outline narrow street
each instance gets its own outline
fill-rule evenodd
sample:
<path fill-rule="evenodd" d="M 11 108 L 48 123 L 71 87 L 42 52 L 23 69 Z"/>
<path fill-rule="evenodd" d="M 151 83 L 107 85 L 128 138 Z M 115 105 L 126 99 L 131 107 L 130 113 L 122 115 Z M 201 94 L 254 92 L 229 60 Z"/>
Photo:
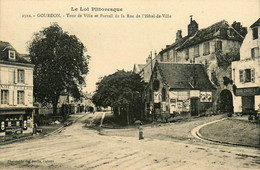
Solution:
<path fill-rule="evenodd" d="M 83 122 L 87 119 L 91 119 L 95 116 L 100 116 L 103 114 L 97 111 L 95 115 L 89 114 L 83 117 L 70 126 L 66 127 L 65 130 L 58 134 L 40 138 L 14 143 L 7 145 L 0 146 L 0 169 L 89 169 L 260 169 L 259 154 L 259 150 L 252 148 L 237 147 L 229 146 L 215 145 L 204 143 L 199 145 L 195 144 L 189 144 L 182 142 L 178 142 L 159 140 L 146 138 L 139 141 L 137 137 L 129 137 L 109 136 L 99 135 L 97 131 L 86 128 Z"/>

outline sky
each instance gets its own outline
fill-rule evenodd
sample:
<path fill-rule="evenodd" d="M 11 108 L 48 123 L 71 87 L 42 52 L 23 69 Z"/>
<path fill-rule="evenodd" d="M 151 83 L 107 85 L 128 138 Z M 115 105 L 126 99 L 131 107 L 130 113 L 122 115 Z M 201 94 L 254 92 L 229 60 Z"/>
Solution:
<path fill-rule="evenodd" d="M 244 26 L 248 27 L 254 23 L 260 16 L 260 0 L 254 0 L 170 0 L 151 1 L 145 0 L 122 0 L 124 1 L 112 0 L 104 1 L 94 0 L 90 1 L 86 0 L 6 0 L 0 0 L 0 40 L 9 42 L 18 52 L 24 54 L 28 53 L 27 46 L 28 42 L 32 40 L 33 34 L 51 25 L 51 23 L 56 22 L 62 27 L 62 29 L 72 35 L 76 35 L 87 48 L 87 55 L 92 56 L 89 65 L 89 72 L 86 78 L 86 87 L 83 89 L 88 92 L 94 92 L 96 89 L 96 83 L 99 77 L 108 75 L 122 69 L 129 71 L 133 70 L 134 64 L 144 64 L 151 51 L 157 53 L 163 48 L 175 41 L 177 30 L 182 30 L 182 36 L 187 36 L 187 26 L 190 21 L 190 14 L 198 24 L 200 29 L 205 28 L 213 24 L 222 20 L 226 20 L 230 25 L 235 21 L 239 21 Z M 123 11 L 92 11 L 92 8 L 118 8 Z M 159 18 L 153 18 L 149 17 L 145 18 L 145 14 L 162 16 Z M 57 14 L 61 17 L 42 17 L 47 14 Z M 128 18 L 127 15 L 133 15 L 135 18 Z M 103 17 L 111 14 L 113 18 Z M 169 16 L 164 18 L 163 14 Z M 84 17 L 85 14 L 90 17 Z M 75 15 L 75 17 L 70 16 Z"/>

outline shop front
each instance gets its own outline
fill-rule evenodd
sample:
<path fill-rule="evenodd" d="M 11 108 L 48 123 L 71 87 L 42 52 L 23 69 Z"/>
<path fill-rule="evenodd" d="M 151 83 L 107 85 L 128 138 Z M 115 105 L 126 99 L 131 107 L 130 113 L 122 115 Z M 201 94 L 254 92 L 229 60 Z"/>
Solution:
<path fill-rule="evenodd" d="M 28 134 L 33 133 L 33 109 L 30 109 L 26 108 L 28 109 L 3 110 L 0 111 L 0 122 L 1 126 L 0 131 L 0 136 L 15 136 L 23 134 Z"/>

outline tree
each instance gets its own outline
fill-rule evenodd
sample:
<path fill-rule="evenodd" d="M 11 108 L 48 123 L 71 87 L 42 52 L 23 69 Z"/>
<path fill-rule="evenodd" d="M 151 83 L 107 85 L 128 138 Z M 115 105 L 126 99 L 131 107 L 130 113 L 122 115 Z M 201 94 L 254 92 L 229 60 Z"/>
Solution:
<path fill-rule="evenodd" d="M 57 104 L 61 93 L 66 91 L 66 92 L 74 97 L 74 98 L 79 99 L 80 95 L 80 91 L 85 83 L 84 77 L 88 72 L 88 62 L 90 58 L 89 55 L 85 56 L 86 49 L 81 41 L 74 35 L 69 35 L 69 33 L 62 30 L 62 28 L 58 24 L 54 23 L 35 34 L 34 33 L 32 41 L 29 42 L 28 48 L 32 63 L 35 64 L 34 75 L 34 94 L 37 101 L 43 104 L 50 103 L 53 105 L 53 113 L 56 114 L 57 112 Z"/>
<path fill-rule="evenodd" d="M 119 70 L 111 75 L 105 76 L 101 81 L 97 83 L 97 89 L 93 97 L 93 102 L 98 106 L 106 107 L 109 106 L 113 108 L 114 112 L 115 119 L 122 123 L 127 122 L 127 124 L 134 118 L 140 118 L 140 114 L 138 115 L 142 109 L 143 105 L 142 100 L 142 92 L 144 85 L 139 75 L 131 72 L 127 72 L 123 70 Z"/>

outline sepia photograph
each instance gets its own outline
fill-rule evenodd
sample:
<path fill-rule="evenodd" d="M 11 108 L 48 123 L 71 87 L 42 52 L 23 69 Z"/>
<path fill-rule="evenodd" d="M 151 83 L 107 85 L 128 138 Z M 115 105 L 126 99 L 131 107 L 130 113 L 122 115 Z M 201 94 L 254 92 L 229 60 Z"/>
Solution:
<path fill-rule="evenodd" d="M 89 170 L 212 170 L 229 170 L 260 169 L 260 0 L 254 0 L 139 0 L 8 0 L 0 0 L 0 170 L 62 170 L 66 169 Z"/>

